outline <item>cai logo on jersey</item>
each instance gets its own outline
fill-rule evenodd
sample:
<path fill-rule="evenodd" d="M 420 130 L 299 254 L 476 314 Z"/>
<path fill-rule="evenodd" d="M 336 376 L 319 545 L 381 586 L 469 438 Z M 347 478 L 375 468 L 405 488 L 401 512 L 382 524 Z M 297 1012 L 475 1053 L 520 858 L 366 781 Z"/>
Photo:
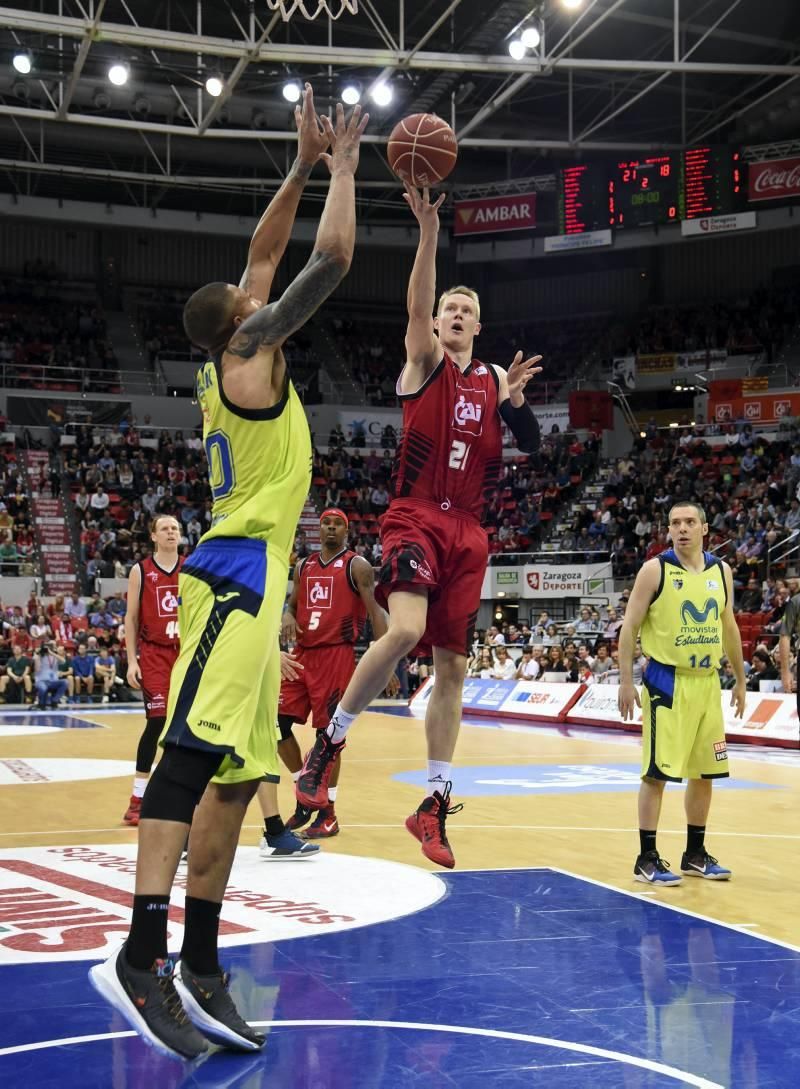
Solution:
<path fill-rule="evenodd" d="M 475 436 L 481 436 L 486 405 L 486 394 L 484 390 L 476 389 L 466 389 L 457 388 L 457 399 L 454 406 L 453 423 L 453 430 Z"/>
<path fill-rule="evenodd" d="M 178 604 L 178 584 L 158 588 L 156 593 L 158 612 L 159 617 L 166 618 L 173 618 L 177 612 Z"/>
<path fill-rule="evenodd" d="M 309 579 L 307 585 L 307 607 L 312 610 L 328 609 L 332 607 L 333 587 L 333 576 L 318 576 Z"/>

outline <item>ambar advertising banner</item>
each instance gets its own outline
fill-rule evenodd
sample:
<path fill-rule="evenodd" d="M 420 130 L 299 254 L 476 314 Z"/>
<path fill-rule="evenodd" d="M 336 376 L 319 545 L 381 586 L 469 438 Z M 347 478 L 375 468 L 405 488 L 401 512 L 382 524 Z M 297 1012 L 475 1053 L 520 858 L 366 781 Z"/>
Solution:
<path fill-rule="evenodd" d="M 457 237 L 476 234 L 514 231 L 534 228 L 536 224 L 536 192 L 520 193 L 455 202 L 455 212 L 454 233 Z"/>

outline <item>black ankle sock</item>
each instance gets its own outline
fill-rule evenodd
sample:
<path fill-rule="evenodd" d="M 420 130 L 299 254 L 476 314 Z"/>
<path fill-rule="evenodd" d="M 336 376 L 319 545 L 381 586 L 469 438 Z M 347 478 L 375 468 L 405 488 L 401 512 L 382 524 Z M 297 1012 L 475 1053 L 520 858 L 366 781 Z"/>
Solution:
<path fill-rule="evenodd" d="M 702 853 L 704 848 L 705 826 L 699 826 L 687 825 L 687 840 L 686 853 L 692 856 Z"/>
<path fill-rule="evenodd" d="M 186 895 L 185 904 L 185 924 L 184 939 L 180 957 L 197 975 L 211 975 L 219 972 L 218 953 L 218 932 L 221 904 Z"/>
<path fill-rule="evenodd" d="M 132 968 L 139 970 L 150 969 L 155 959 L 167 957 L 167 924 L 169 896 L 135 895 L 133 901 L 133 914 L 131 928 L 125 949 L 125 959 Z"/>
<path fill-rule="evenodd" d="M 640 855 L 644 855 L 650 851 L 656 850 L 656 830 L 646 830 L 639 828 L 640 844 Z"/>
<path fill-rule="evenodd" d="M 281 835 L 286 828 L 279 814 L 265 819 L 264 823 L 267 837 L 273 838 Z"/>

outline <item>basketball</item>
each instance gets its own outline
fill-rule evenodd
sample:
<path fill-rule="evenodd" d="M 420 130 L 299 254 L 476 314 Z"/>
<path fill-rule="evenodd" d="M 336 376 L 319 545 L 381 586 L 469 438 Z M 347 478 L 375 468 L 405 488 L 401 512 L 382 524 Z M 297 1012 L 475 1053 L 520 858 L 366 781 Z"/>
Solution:
<path fill-rule="evenodd" d="M 422 113 L 409 116 L 398 122 L 390 136 L 388 144 L 388 158 L 391 169 L 401 180 L 417 187 L 431 186 L 440 182 L 450 174 L 456 163 L 458 152 L 456 137 L 451 127 L 441 118 L 433 114 Z"/>

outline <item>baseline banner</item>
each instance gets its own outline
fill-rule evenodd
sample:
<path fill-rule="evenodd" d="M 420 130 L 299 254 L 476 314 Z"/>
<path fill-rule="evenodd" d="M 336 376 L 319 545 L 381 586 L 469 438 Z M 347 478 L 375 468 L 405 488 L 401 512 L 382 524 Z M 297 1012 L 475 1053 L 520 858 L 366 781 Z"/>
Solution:
<path fill-rule="evenodd" d="M 504 232 L 536 228 L 536 192 L 522 193 L 455 202 L 454 236 L 458 237 L 483 233 Z"/>
<path fill-rule="evenodd" d="M 503 681 L 480 678 L 467 678 L 463 688 L 463 709 L 465 714 L 512 719 L 534 725 L 541 722 L 555 722 L 641 732 L 642 726 L 641 710 L 637 707 L 634 720 L 623 723 L 617 705 L 619 688 L 615 685 L 556 684 L 532 681 Z M 800 732 L 795 695 L 781 693 L 747 693 L 743 719 L 736 719 L 731 703 L 731 692 L 723 690 L 720 694 L 727 738 L 732 741 L 755 743 L 800 750 Z M 409 707 L 413 717 L 423 719 L 434 684 L 434 678 L 426 680 L 410 702 Z"/>

